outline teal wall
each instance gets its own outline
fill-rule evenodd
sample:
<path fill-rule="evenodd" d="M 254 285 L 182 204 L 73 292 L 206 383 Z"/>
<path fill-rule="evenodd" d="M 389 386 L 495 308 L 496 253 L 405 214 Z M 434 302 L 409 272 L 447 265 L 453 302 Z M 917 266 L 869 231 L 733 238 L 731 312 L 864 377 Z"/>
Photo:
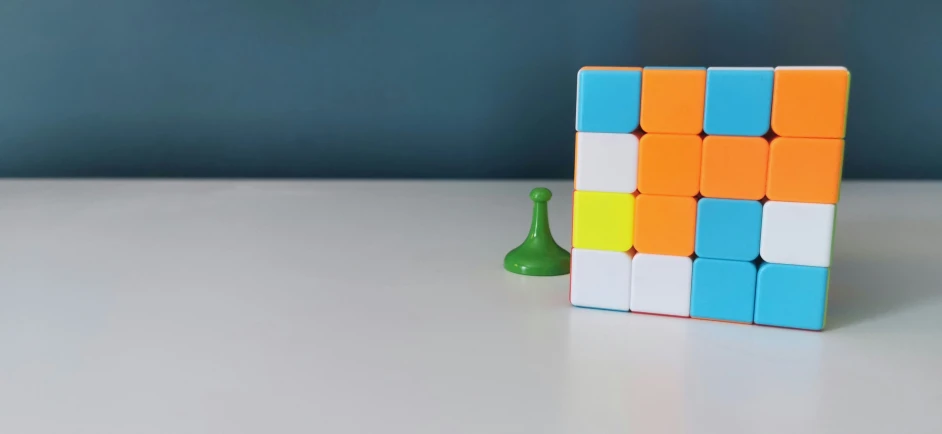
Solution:
<path fill-rule="evenodd" d="M 0 2 L 0 177 L 104 176 L 277 177 L 571 177 L 576 70 L 583 65 L 726 65 L 841 64 L 853 73 L 845 173 L 848 178 L 942 178 L 942 48 L 942 3 L 924 0 L 508 0 L 453 1 L 431 0 L 9 0 Z"/>

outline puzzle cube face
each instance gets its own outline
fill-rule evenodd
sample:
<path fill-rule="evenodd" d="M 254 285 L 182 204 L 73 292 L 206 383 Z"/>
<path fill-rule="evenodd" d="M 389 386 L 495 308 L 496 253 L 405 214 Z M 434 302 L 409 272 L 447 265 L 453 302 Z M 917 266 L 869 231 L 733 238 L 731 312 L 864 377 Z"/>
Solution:
<path fill-rule="evenodd" d="M 693 135 L 645 134 L 640 141 L 638 171 L 638 187 L 640 192 L 646 194 L 685 196 L 696 196 L 699 190 L 701 154 L 701 137 Z"/>
<path fill-rule="evenodd" d="M 630 311 L 684 317 L 689 316 L 691 287 L 692 263 L 691 259 L 686 257 L 638 253 L 634 258 L 631 277 L 631 294 Z"/>
<path fill-rule="evenodd" d="M 765 262 L 773 263 L 825 267 L 829 267 L 830 263 L 835 209 L 833 205 L 768 201 L 763 207 L 760 249 L 760 255 Z"/>
<path fill-rule="evenodd" d="M 574 248 L 579 248 L 596 250 L 625 252 L 632 248 L 633 240 L 633 226 L 635 198 L 630 194 L 575 191 L 574 196 L 572 244 Z"/>
<path fill-rule="evenodd" d="M 743 261 L 753 261 L 758 257 L 759 253 L 762 222 L 762 205 L 755 201 L 703 198 L 698 202 L 696 232 L 695 254 L 699 257 Z"/>
<path fill-rule="evenodd" d="M 846 68 L 840 67 L 779 67 L 775 69 L 771 122 L 772 129 L 778 136 L 812 138 L 844 138 L 850 75 Z"/>
<path fill-rule="evenodd" d="M 843 139 L 811 139 L 779 137 L 772 141 L 769 160 L 768 181 L 766 195 L 770 200 L 781 201 L 834 204 L 838 202 L 842 172 L 844 143 Z"/>
<path fill-rule="evenodd" d="M 571 257 L 571 279 L 570 302 L 575 306 L 608 310 L 623 311 L 629 311 L 631 274 L 632 270 L 632 255 L 626 252 L 619 252 L 579 249 L 573 249 Z"/>
<path fill-rule="evenodd" d="M 640 253 L 681 256 L 686 257 L 692 255 L 694 251 L 696 222 L 696 214 L 697 204 L 695 199 L 690 197 L 663 196 L 640 194 L 636 202 L 635 229 L 635 248 Z"/>
<path fill-rule="evenodd" d="M 706 80 L 706 68 L 674 68 L 648 67 L 643 70 L 641 85 L 641 113 L 640 118 L 641 128 L 647 133 L 698 134 L 702 131 Z"/>
<path fill-rule="evenodd" d="M 825 323 L 829 270 L 826 268 L 766 263 L 762 265 L 758 272 L 755 312 L 754 320 L 756 324 L 812 330 L 822 330 Z"/>
<path fill-rule="evenodd" d="M 633 134 L 601 133 L 581 133 L 577 133 L 576 150 L 575 187 L 577 191 L 587 191 L 625 193 L 632 193 L 636 190 L 638 158 L 638 137 Z"/>
<path fill-rule="evenodd" d="M 705 106 L 703 122 L 703 129 L 706 134 L 732 136 L 763 136 L 768 132 L 770 125 L 774 73 L 773 68 L 721 68 L 712 67 L 707 69 Z"/>
<path fill-rule="evenodd" d="M 580 71 L 575 159 L 571 301 L 574 306 L 813 330 L 824 328 L 836 209 L 840 194 L 849 75 L 845 68 L 769 67 L 761 68 L 591 68 Z"/>
<path fill-rule="evenodd" d="M 756 288 L 757 269 L 754 264 L 750 262 L 697 258 L 694 262 L 690 313 L 691 317 L 723 321 L 749 323 L 753 322 Z"/>
<path fill-rule="evenodd" d="M 635 131 L 639 123 L 639 103 L 641 92 L 641 68 L 621 68 L 585 67 L 578 73 L 578 94 L 576 124 L 576 130 L 582 132 L 627 133 Z"/>
<path fill-rule="evenodd" d="M 769 156 L 769 143 L 761 137 L 708 136 L 703 140 L 700 176 L 700 192 L 704 197 L 734 199 L 761 200 L 766 194 L 766 180 Z"/>

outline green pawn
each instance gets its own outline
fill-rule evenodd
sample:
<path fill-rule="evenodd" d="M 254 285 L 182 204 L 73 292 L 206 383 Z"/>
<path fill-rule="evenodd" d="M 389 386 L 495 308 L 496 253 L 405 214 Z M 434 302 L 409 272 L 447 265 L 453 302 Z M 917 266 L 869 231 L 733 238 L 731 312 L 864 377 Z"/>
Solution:
<path fill-rule="evenodd" d="M 530 194 L 530 198 L 534 202 L 533 215 L 529 234 L 524 242 L 505 256 L 504 263 L 504 268 L 508 271 L 519 274 L 533 276 L 554 276 L 568 274 L 570 270 L 570 253 L 556 244 L 549 227 L 547 202 L 551 199 L 552 195 L 551 191 L 545 188 L 534 188 Z"/>

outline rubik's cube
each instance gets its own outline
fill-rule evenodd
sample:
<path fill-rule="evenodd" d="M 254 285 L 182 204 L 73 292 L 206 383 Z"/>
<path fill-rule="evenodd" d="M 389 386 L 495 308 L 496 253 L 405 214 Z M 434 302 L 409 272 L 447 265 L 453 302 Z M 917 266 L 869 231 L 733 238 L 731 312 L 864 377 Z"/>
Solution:
<path fill-rule="evenodd" d="M 834 229 L 841 182 L 850 73 L 844 67 L 794 67 L 760 68 L 584 67 L 578 73 L 570 299 L 573 306 L 627 312 L 636 312 L 821 331 L 825 324 Z"/>

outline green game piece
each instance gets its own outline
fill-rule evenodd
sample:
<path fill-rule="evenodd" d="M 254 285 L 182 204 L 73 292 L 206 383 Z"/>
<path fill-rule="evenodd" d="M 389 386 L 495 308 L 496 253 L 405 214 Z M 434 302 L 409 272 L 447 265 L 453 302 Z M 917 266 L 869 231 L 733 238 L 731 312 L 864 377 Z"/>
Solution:
<path fill-rule="evenodd" d="M 551 199 L 552 195 L 551 191 L 545 188 L 535 188 L 530 193 L 530 198 L 534 202 L 533 215 L 529 234 L 522 244 L 508 253 L 504 260 L 504 268 L 508 271 L 519 274 L 533 276 L 554 276 L 568 274 L 570 270 L 570 253 L 558 245 L 553 238 L 549 226 L 547 202 Z"/>

